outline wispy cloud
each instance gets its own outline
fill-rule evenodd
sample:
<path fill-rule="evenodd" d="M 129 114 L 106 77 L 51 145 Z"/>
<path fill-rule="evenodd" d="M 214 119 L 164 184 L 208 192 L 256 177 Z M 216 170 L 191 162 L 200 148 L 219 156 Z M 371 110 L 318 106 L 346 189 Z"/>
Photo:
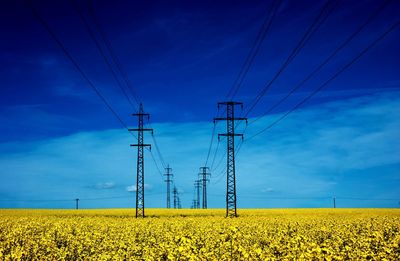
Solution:
<path fill-rule="evenodd" d="M 126 189 L 126 191 L 131 192 L 136 192 L 136 186 L 134 185 L 130 185 L 132 186 L 127 186 Z"/>
<path fill-rule="evenodd" d="M 398 131 L 400 127 L 400 97 L 396 94 L 368 96 L 324 104 L 297 111 L 270 130 L 251 140 L 246 140 L 237 156 L 237 186 L 240 207 L 327 206 L 317 201 L 269 201 L 267 196 L 316 197 L 336 195 L 375 197 L 398 197 L 400 161 L 400 139 Z M 132 138 L 120 129 L 94 132 L 84 132 L 59 138 L 48 139 L 29 143 L 13 142 L 0 145 L 0 159 L 3 181 L 0 185 L 0 191 L 5 195 L 14 195 L 20 198 L 55 198 L 98 197 L 112 195 L 127 195 L 135 190 L 135 185 L 130 185 L 135 180 L 136 170 L 136 151 L 129 147 Z M 152 124 L 157 131 L 157 140 L 165 160 L 173 169 L 175 185 L 180 189 L 183 206 L 189 206 L 192 198 L 193 181 L 197 178 L 198 168 L 204 164 L 209 143 L 212 123 L 204 122 L 193 122 L 181 124 L 173 123 Z M 147 200 L 148 206 L 160 207 L 164 205 L 165 183 L 159 172 L 146 151 L 145 160 L 145 175 L 146 189 L 151 189 L 152 193 Z M 215 161 L 223 160 L 219 168 L 214 164 L 208 190 L 210 194 L 210 207 L 223 207 L 225 190 L 224 157 L 225 144 L 222 140 Z M 245 139 L 265 126 L 279 115 L 272 115 L 251 125 L 245 135 Z M 382 202 L 364 202 L 365 206 L 382 206 Z M 106 203 L 93 201 L 91 207 L 101 207 Z M 109 206 L 120 206 L 120 200 L 110 201 Z M 132 206 L 131 198 L 126 200 L 123 206 Z M 16 148 L 11 152 L 3 149 L 4 146 Z M 225 131 L 221 123 L 216 132 Z M 250 198 L 258 193 L 256 198 Z"/>
<path fill-rule="evenodd" d="M 116 187 L 116 184 L 113 182 L 105 182 L 103 183 L 97 183 L 94 187 L 94 188 L 99 189 L 112 189 Z"/>
<path fill-rule="evenodd" d="M 126 191 L 129 192 L 134 192 L 138 191 L 136 189 L 136 183 L 135 185 L 131 185 L 126 187 Z M 145 191 L 146 190 L 151 190 L 152 188 L 152 186 L 148 184 L 144 184 Z"/>

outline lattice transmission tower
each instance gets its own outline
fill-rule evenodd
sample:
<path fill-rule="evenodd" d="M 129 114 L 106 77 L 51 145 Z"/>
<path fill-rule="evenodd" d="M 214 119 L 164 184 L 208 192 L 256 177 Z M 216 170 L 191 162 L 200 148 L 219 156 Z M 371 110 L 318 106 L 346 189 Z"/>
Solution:
<path fill-rule="evenodd" d="M 194 184 L 196 192 L 196 197 L 195 204 L 194 208 L 199 209 L 200 209 L 200 189 L 202 185 L 201 186 L 201 182 L 200 180 L 196 180 Z"/>
<path fill-rule="evenodd" d="M 201 181 L 202 189 L 202 207 L 203 209 L 207 209 L 207 182 L 209 182 L 209 176 L 211 175 L 209 172 L 209 167 L 200 167 L 199 180 Z"/>
<path fill-rule="evenodd" d="M 169 167 L 169 164 L 166 169 L 165 167 L 166 174 L 165 172 L 164 176 L 166 176 L 166 180 L 163 180 L 166 182 L 167 186 L 167 208 L 169 209 L 171 207 L 170 200 L 170 186 L 172 183 L 172 179 L 173 175 L 172 172 L 172 168 Z"/>
<path fill-rule="evenodd" d="M 153 129 L 144 129 L 144 115 L 149 119 L 150 115 L 148 113 L 144 113 L 143 107 L 140 103 L 139 112 L 131 116 L 138 116 L 138 128 L 130 129 L 128 131 L 137 131 L 137 144 L 131 144 L 130 146 L 138 147 L 137 162 L 137 168 L 136 191 L 136 218 L 141 217 L 145 217 L 144 183 L 144 147 L 148 147 L 152 148 L 150 144 L 144 144 L 144 139 L 143 134 L 145 131 L 149 131 L 153 132 Z"/>
<path fill-rule="evenodd" d="M 174 209 L 178 208 L 178 199 L 179 201 L 178 195 L 178 191 L 176 187 L 174 185 L 173 191 L 173 195 Z"/>
<path fill-rule="evenodd" d="M 226 118 L 214 118 L 214 123 L 221 120 L 226 121 L 227 128 L 227 132 L 222 134 L 218 134 L 218 140 L 222 136 L 227 136 L 227 180 L 226 203 L 226 217 L 237 217 L 237 208 L 236 185 L 235 160 L 235 136 L 239 136 L 243 138 L 243 134 L 235 134 L 235 122 L 238 121 L 245 120 L 247 125 L 247 118 L 239 117 L 235 118 L 234 114 L 235 110 L 234 108 L 237 104 L 243 107 L 243 103 L 239 102 L 230 101 L 226 102 L 218 102 L 218 109 L 221 105 L 226 106 Z"/>

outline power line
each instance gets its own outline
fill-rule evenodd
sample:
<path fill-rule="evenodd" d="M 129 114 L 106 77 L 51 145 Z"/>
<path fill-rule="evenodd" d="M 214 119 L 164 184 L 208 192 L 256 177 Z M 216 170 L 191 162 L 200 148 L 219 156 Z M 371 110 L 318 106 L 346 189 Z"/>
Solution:
<path fill-rule="evenodd" d="M 161 164 L 164 169 L 167 167 L 163 156 L 162 155 L 161 151 L 158 144 L 156 137 L 154 133 L 152 133 L 152 137 L 154 146 L 156 148 L 157 156 L 159 157 Z M 153 128 L 151 123 L 149 119 L 148 123 L 147 123 L 150 128 Z M 149 152 L 152 154 L 152 151 Z M 160 172 L 161 174 L 161 171 Z M 162 177 L 162 174 L 161 175 Z"/>
<path fill-rule="evenodd" d="M 138 95 L 134 92 L 130 82 L 125 72 L 122 68 L 122 66 L 114 52 L 110 42 L 107 37 L 104 31 L 100 25 L 94 11 L 93 6 L 90 6 L 89 9 L 93 21 L 105 44 L 112 59 L 118 70 L 122 76 L 129 90 L 131 90 L 131 95 L 133 96 L 137 103 L 141 103 L 139 101 Z M 134 110 L 136 109 L 128 95 L 122 85 L 117 76 L 110 63 L 106 57 L 104 52 L 97 40 L 86 19 L 85 19 L 81 10 L 78 10 L 82 20 L 83 20 L 89 32 L 96 44 L 96 45 L 111 71 L 120 88 L 131 105 Z M 154 133 L 153 132 L 151 136 L 153 140 L 156 150 L 162 165 L 165 169 L 165 163 L 156 140 Z M 162 178 L 162 174 L 154 157 L 151 150 L 148 150 L 152 157 L 158 172 Z M 151 129 L 151 125 L 149 122 L 148 124 Z"/>
<path fill-rule="evenodd" d="M 91 17 L 102 39 L 105 44 L 112 59 L 117 68 L 121 75 L 124 81 L 138 105 L 140 104 L 140 100 L 133 87 L 131 81 L 130 81 L 128 76 L 120 62 L 117 56 L 113 50 L 111 43 L 108 38 L 99 21 L 95 11 L 94 12 L 93 2 L 89 0 L 87 0 L 89 9 L 89 14 Z"/>
<path fill-rule="evenodd" d="M 285 118 L 291 113 L 296 110 L 304 104 L 319 92 L 342 73 L 346 70 L 352 65 L 356 62 L 366 53 L 387 36 L 391 32 L 397 28 L 400 24 L 400 21 L 395 23 L 370 44 L 339 70 L 326 81 L 317 88 L 290 110 L 285 113 L 280 117 L 265 128 L 248 138 L 246 141 L 250 140 L 271 128 L 277 124 Z"/>
<path fill-rule="evenodd" d="M 267 13 L 263 23 L 249 52 L 240 70 L 238 75 L 235 80 L 226 97 L 232 96 L 231 97 L 232 100 L 241 86 L 252 64 L 260 49 L 261 45 L 269 31 L 271 27 L 273 20 L 280 5 L 281 0 L 276 0 L 272 2 L 271 7 L 267 11 Z M 207 166 L 213 143 L 214 139 L 216 125 L 214 124 L 212 132 L 212 135 L 207 155 L 204 167 Z M 218 149 L 219 144 L 218 142 L 216 149 L 214 153 L 213 162 L 215 161 L 215 157 Z M 220 117 L 219 110 L 216 117 Z"/>
<path fill-rule="evenodd" d="M 94 84 L 88 77 L 84 72 L 76 61 L 69 52 L 61 41 L 56 35 L 53 31 L 48 24 L 40 15 L 29 0 L 25 0 L 27 4 L 30 8 L 35 17 L 36 17 L 46 30 L 56 42 L 62 50 L 67 57 L 72 63 L 84 79 L 100 98 L 106 106 L 112 113 L 117 119 L 123 127 L 127 130 L 129 129 L 121 118 L 116 112 Z M 150 149 L 150 154 L 153 160 L 155 165 L 158 172 L 162 178 L 162 174 L 154 157 Z M 138 138 L 133 133 L 129 132 L 133 137 Z"/>
<path fill-rule="evenodd" d="M 281 0 L 276 0 L 272 2 L 271 7 L 267 10 L 267 14 L 254 42 L 250 50 L 244 63 L 241 68 L 239 73 L 234 82 L 226 97 L 227 99 L 229 96 L 232 101 L 235 96 L 242 85 L 244 80 L 260 49 L 261 45 L 269 31 L 278 9 L 281 3 Z"/>
<path fill-rule="evenodd" d="M 223 161 L 223 160 L 225 157 L 227 152 L 225 151 L 221 158 L 219 160 L 215 167 L 216 168 L 212 168 L 213 164 L 211 167 L 211 171 L 213 172 L 217 170 Z M 236 150 L 236 155 L 240 150 L 242 143 L 243 145 L 244 140 L 240 139 L 239 142 L 239 143 L 235 150 Z M 243 134 L 245 133 L 246 129 L 246 127 L 243 132 Z"/>
<path fill-rule="evenodd" d="M 72 56 L 66 48 L 62 42 L 56 35 L 48 24 L 41 16 L 37 11 L 33 5 L 30 0 L 25 0 L 25 1 L 27 5 L 31 10 L 34 16 L 42 25 L 59 46 L 68 59 L 69 59 L 74 66 L 81 75 L 82 77 L 89 85 L 94 91 L 96 94 L 102 101 L 105 105 L 112 113 L 117 119 L 120 123 L 125 129 L 128 129 L 127 125 L 125 124 L 121 118 L 111 106 L 104 96 L 101 93 L 91 80 L 88 77 L 81 68 L 77 62 Z"/>
<path fill-rule="evenodd" d="M 225 157 L 227 152 L 225 150 L 223 154 L 220 158 L 215 167 L 211 169 L 212 172 L 216 171 L 219 167 L 223 161 L 223 160 Z"/>
<path fill-rule="evenodd" d="M 25 0 L 26 3 L 31 10 L 34 16 L 42 25 L 59 46 L 63 52 L 66 56 L 76 68 L 83 78 L 95 92 L 99 97 L 105 105 L 112 113 L 126 130 L 129 131 L 128 127 L 106 99 L 101 93 L 95 85 L 88 77 L 79 65 L 66 48 L 62 42 L 57 36 L 45 20 L 41 16 L 37 11 L 33 5 L 29 0 Z M 161 171 L 150 149 L 150 154 L 155 166 L 158 173 L 163 178 Z M 136 140 L 137 136 L 130 132 L 129 132 Z"/>
<path fill-rule="evenodd" d="M 212 184 L 217 184 L 221 181 L 224 176 L 224 175 L 226 172 L 226 167 L 224 167 L 219 174 L 214 177 L 214 181 L 215 180 Z"/>
<path fill-rule="evenodd" d="M 266 199 L 287 200 L 295 200 L 318 199 L 333 199 L 329 196 L 313 197 L 296 197 L 292 196 L 284 197 L 279 197 L 262 195 L 242 194 L 237 195 L 241 197 L 260 198 Z M 75 202 L 76 198 L 72 198 L 58 199 L 0 199 L 0 202 Z M 369 201 L 398 201 L 400 198 L 375 198 L 355 197 L 351 197 L 345 196 L 341 197 L 335 196 L 336 199 L 346 200 Z M 119 195 L 115 196 L 101 197 L 83 198 L 79 198 L 80 201 L 90 201 L 105 200 L 116 199 L 131 198 L 131 196 L 122 195 L 118 196 Z M 152 196 L 165 194 L 162 192 L 155 192 L 146 194 L 146 196 Z M 211 192 L 210 196 L 223 196 L 223 194 L 212 194 Z M 182 192 L 178 194 L 187 194 L 190 192 Z"/>
<path fill-rule="evenodd" d="M 159 158 L 160 158 L 160 161 L 164 169 L 166 165 L 162 155 L 159 148 L 157 141 L 154 134 L 152 136 L 153 142 L 155 146 L 156 150 L 157 153 Z"/>
<path fill-rule="evenodd" d="M 216 157 L 218 151 L 219 145 L 221 142 L 225 137 L 224 136 L 219 138 L 218 141 L 217 146 L 215 151 L 214 154 L 211 166 L 210 168 L 212 172 L 213 172 L 218 169 L 226 155 L 227 152 L 225 151 L 221 158 L 218 161 L 214 169 L 214 165 Z M 237 152 L 240 150 L 240 146 L 242 145 L 243 141 L 244 140 L 239 140 L 239 145 L 237 149 L 239 148 L 239 150 Z M 243 131 L 243 135 L 246 131 L 248 126 L 246 123 L 244 130 Z M 240 123 L 240 122 L 235 126 L 235 131 Z"/>
<path fill-rule="evenodd" d="M 134 90 L 133 86 L 127 74 L 114 51 L 111 42 L 107 36 L 106 32 L 103 29 L 101 25 L 94 9 L 93 2 L 89 0 L 87 0 L 88 6 L 89 14 L 96 28 L 100 35 L 102 40 L 106 47 L 109 53 L 112 60 L 129 90 L 130 90 L 131 95 L 135 100 L 138 105 L 140 104 L 140 99 Z M 167 167 L 166 166 L 164 159 L 162 155 L 154 134 L 153 132 L 152 137 L 156 151 L 159 157 L 163 168 Z M 162 174 L 160 169 L 158 166 L 151 150 L 149 150 L 158 171 L 162 178 Z M 152 129 L 150 122 L 148 124 Z M 122 89 L 122 84 L 121 87 Z"/>
<path fill-rule="evenodd" d="M 111 64 L 106 56 L 104 51 L 97 39 L 95 35 L 88 22 L 84 16 L 82 10 L 81 11 L 77 5 L 74 6 L 84 24 L 89 34 L 95 43 L 97 48 L 111 72 L 119 87 L 130 104 L 133 110 L 137 110 L 135 105 L 132 102 L 121 83 L 118 77 Z M 114 63 L 122 76 L 125 82 L 129 89 L 132 89 L 129 81 L 117 57 L 113 51 L 111 44 L 107 37 L 105 33 L 102 29 L 97 19 L 93 9 L 91 9 L 92 17 L 94 21 L 95 25 L 101 36 L 104 43 L 105 43 Z M 156 140 L 153 132 L 151 138 L 152 136 L 156 150 L 161 161 L 162 166 L 165 167 L 165 163 Z M 135 100 L 139 103 L 138 96 L 132 91 L 131 95 L 133 96 Z M 152 156 L 160 175 L 161 173 L 158 167 L 154 158 L 153 155 Z M 152 150 L 147 150 L 151 153 L 152 155 Z M 76 0 L 71 0 L 72 2 Z M 151 129 L 150 123 L 148 123 L 150 126 Z"/>
<path fill-rule="evenodd" d="M 293 88 L 290 91 L 284 98 L 280 100 L 271 107 L 264 113 L 249 123 L 249 125 L 254 123 L 268 114 L 280 105 L 307 82 L 327 64 L 346 46 L 373 20 L 374 20 L 379 13 L 383 10 L 390 1 L 391 0 L 386 0 L 374 13 L 370 15 L 366 21 L 362 24 L 344 41 L 318 66 L 305 78 L 297 85 Z"/>
<path fill-rule="evenodd" d="M 97 16 L 94 10 L 93 3 L 89 0 L 88 0 L 89 14 L 93 21 L 96 28 L 100 35 L 102 40 L 106 47 L 109 53 L 112 60 L 129 90 L 130 90 L 132 96 L 135 100 L 137 104 L 140 104 L 140 100 L 139 96 L 135 92 L 131 82 L 119 60 L 117 56 L 113 50 L 112 45 L 101 25 Z M 161 162 L 163 168 L 167 167 L 166 166 L 165 162 L 162 155 L 156 140 L 154 133 L 153 132 L 152 137 L 156 150 Z M 162 177 L 162 174 L 157 164 L 151 150 L 149 150 L 154 160 L 156 167 L 161 175 Z M 124 90 L 121 83 L 120 85 L 121 89 Z M 152 129 L 150 122 L 148 124 Z M 123 93 L 127 96 L 126 92 Z"/>
<path fill-rule="evenodd" d="M 210 143 L 206 159 L 204 166 L 207 166 L 210 155 L 210 154 L 212 147 L 213 142 L 215 134 L 216 125 L 214 122 L 213 127 L 211 137 Z"/>
<path fill-rule="evenodd" d="M 150 151 L 149 149 L 151 157 L 153 161 L 157 171 L 161 178 L 163 179 L 163 175 L 158 165 L 152 152 L 151 153 L 151 149 Z"/>
<path fill-rule="evenodd" d="M 132 96 L 135 100 L 138 105 L 140 105 L 140 98 L 135 92 L 130 81 L 117 56 L 113 50 L 111 43 L 101 25 L 94 10 L 93 4 L 88 0 L 89 13 L 99 34 L 109 53 L 112 60 L 129 90 L 130 90 Z M 111 65 L 106 57 L 104 52 L 97 40 L 87 21 L 83 15 L 82 11 L 78 10 L 80 14 L 81 18 L 85 23 L 92 37 L 99 49 L 104 59 L 112 72 L 114 77 L 118 83 L 119 86 L 128 100 L 134 110 L 136 111 L 135 107 L 131 101 L 128 95 L 123 87 Z M 161 162 L 164 169 L 165 167 L 165 163 L 153 132 L 152 137 L 156 150 Z M 161 170 L 158 166 L 151 150 L 148 150 L 150 153 L 157 169 L 162 178 Z M 152 128 L 150 123 L 148 123 L 151 129 Z"/>
<path fill-rule="evenodd" d="M 296 46 L 289 55 L 286 60 L 279 69 L 273 77 L 263 89 L 259 93 L 256 97 L 251 104 L 250 108 L 245 114 L 246 118 L 255 107 L 260 100 L 267 92 L 271 86 L 274 82 L 286 68 L 294 59 L 300 52 L 304 47 L 311 37 L 319 28 L 331 14 L 340 1 L 340 0 L 335 1 L 330 7 L 331 0 L 326 0 L 328 1 L 324 4 L 319 13 L 308 28 Z M 242 123 L 239 122 L 235 129 Z M 242 132 L 245 133 L 246 129 Z"/>
<path fill-rule="evenodd" d="M 95 34 L 91 27 L 90 26 L 82 11 L 75 0 L 70 0 L 71 4 L 79 16 L 85 26 L 86 30 L 95 44 L 99 52 L 110 71 L 113 76 L 113 77 L 121 91 L 134 111 L 138 111 L 136 107 L 132 102 L 124 88 L 115 71 L 114 70 L 112 65 L 108 59 L 102 47 L 97 39 Z"/>
<path fill-rule="evenodd" d="M 220 143 L 220 141 L 218 141 L 217 144 L 216 150 L 215 150 L 213 158 L 211 164 L 210 168 L 213 169 L 214 164 L 218 150 Z"/>
<path fill-rule="evenodd" d="M 226 167 L 224 167 L 217 175 L 212 178 L 215 180 L 212 184 L 216 184 L 220 182 L 224 176 L 224 174 L 226 171 Z M 239 140 L 240 143 L 238 145 L 235 150 L 236 150 L 236 156 L 237 156 L 241 148 L 242 143 L 243 145 L 243 140 Z M 224 153 L 224 154 L 220 160 L 218 164 L 214 170 L 215 172 L 221 164 L 226 155 L 226 153 Z M 244 132 L 246 130 L 245 128 Z"/>
<path fill-rule="evenodd" d="M 157 154 L 160 160 L 162 167 L 163 168 L 165 169 L 167 167 L 159 147 L 154 133 L 152 133 L 151 138 L 152 136 L 154 146 L 156 149 Z M 156 161 L 152 151 L 150 149 L 150 154 L 153 160 L 158 172 L 162 179 L 163 179 L 163 175 Z M 153 128 L 149 120 L 148 125 L 151 127 L 149 128 Z"/>
<path fill-rule="evenodd" d="M 317 16 L 306 31 L 301 39 L 296 46 L 292 51 L 285 61 L 278 70 L 273 77 L 250 104 L 251 104 L 245 115 L 246 118 L 249 114 L 255 107 L 264 95 L 265 95 L 272 85 L 300 52 L 304 47 L 311 37 L 319 28 L 322 25 L 332 12 L 338 3 L 340 1 L 332 1 L 334 2 L 331 6 L 331 0 L 327 0 Z"/>

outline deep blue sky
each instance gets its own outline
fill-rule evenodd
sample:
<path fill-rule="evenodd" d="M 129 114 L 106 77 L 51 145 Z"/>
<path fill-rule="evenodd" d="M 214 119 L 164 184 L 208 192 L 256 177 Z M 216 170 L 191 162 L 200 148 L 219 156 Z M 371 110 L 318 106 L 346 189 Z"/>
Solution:
<path fill-rule="evenodd" d="M 1 197 L 9 199 L 39 199 L 90 198 L 125 195 L 135 176 L 135 152 L 127 146 L 132 140 L 66 57 L 60 48 L 34 16 L 25 1 L 2 1 L 0 11 L 0 144 L 1 172 L 4 180 L 0 192 Z M 176 182 L 182 192 L 184 207 L 190 207 L 192 184 L 198 169 L 205 161 L 217 101 L 223 101 L 241 68 L 271 5 L 271 1 L 93 1 L 93 8 L 114 50 L 146 109 L 150 114 L 164 159 L 176 170 Z M 400 159 L 394 155 L 399 149 L 399 136 L 394 130 L 398 125 L 400 75 L 400 31 L 398 27 L 310 101 L 271 130 L 244 146 L 238 161 L 238 176 L 243 190 L 237 193 L 255 200 L 241 201 L 243 207 L 291 207 L 330 206 L 317 199 L 310 201 L 273 199 L 273 203 L 261 198 L 263 193 L 276 198 L 337 196 L 359 198 L 399 198 Z M 331 14 L 274 84 L 249 117 L 258 117 L 317 66 L 380 6 L 383 1 L 340 1 Z M 127 124 L 134 127 L 133 110 L 119 89 L 73 6 L 76 2 L 72 1 L 33 1 L 34 7 L 46 21 L 84 71 Z M 236 98 L 246 106 L 274 75 L 315 18 L 326 1 L 305 1 L 283 0 L 257 56 Z M 247 137 L 258 132 L 325 81 L 390 26 L 399 20 L 400 5 L 398 1 L 390 1 L 384 10 L 319 73 L 268 117 L 264 118 L 246 130 Z M 150 207 L 165 206 L 161 192 L 164 186 L 147 154 L 148 191 L 157 196 L 147 201 Z M 224 182 L 215 178 L 211 183 L 211 207 L 223 207 Z M 398 207 L 397 201 L 356 201 L 346 201 L 347 206 Z M 2 207 L 68 207 L 57 202 L 37 206 L 31 202 L 0 202 Z M 130 199 L 110 200 L 108 206 L 94 200 L 86 207 L 131 207 Z M 90 1 L 79 1 L 79 7 L 93 26 L 88 10 Z M 294 179 L 303 181 L 305 187 L 293 188 L 289 181 Z M 224 169 L 216 169 L 213 175 L 217 176 Z M 217 160 L 224 155 L 219 151 Z M 277 172 L 283 174 L 274 179 Z M 219 132 L 225 131 L 220 124 Z"/>

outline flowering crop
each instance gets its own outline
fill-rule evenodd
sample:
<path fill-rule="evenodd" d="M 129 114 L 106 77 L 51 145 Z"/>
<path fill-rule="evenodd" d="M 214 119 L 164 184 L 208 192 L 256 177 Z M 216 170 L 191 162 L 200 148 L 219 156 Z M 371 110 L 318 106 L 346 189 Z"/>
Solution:
<path fill-rule="evenodd" d="M 0 259 L 5 260 L 131 260 L 307 260 L 400 260 L 400 209 L 316 209 L 264 210 L 240 210 L 238 218 L 224 218 L 224 210 L 172 210 L 148 209 L 146 219 L 134 219 L 134 209 L 117 209 L 115 210 L 0 210 Z"/>

